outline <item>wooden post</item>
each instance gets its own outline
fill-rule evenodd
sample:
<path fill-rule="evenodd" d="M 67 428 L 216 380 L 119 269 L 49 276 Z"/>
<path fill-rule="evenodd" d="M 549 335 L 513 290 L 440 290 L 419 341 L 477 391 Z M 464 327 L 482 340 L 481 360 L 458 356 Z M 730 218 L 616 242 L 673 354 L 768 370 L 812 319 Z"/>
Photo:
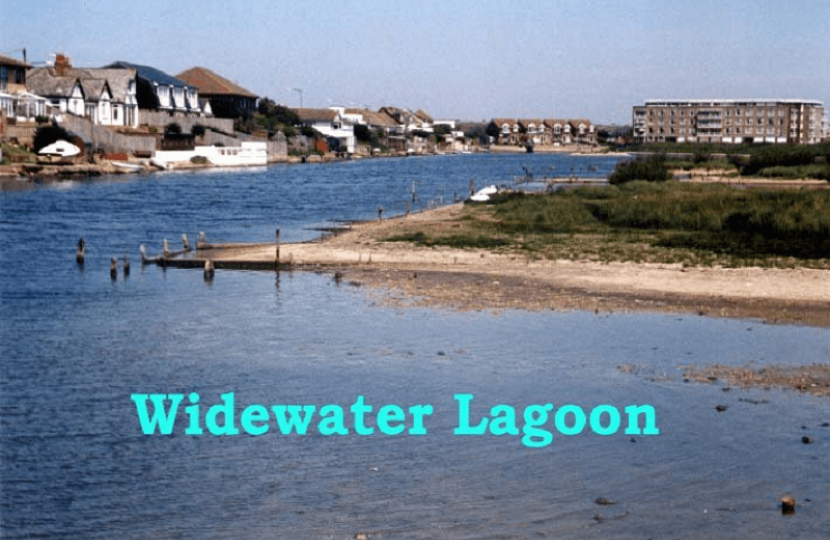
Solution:
<path fill-rule="evenodd" d="M 205 261 L 204 270 L 204 277 L 205 281 L 211 281 L 214 276 L 214 266 L 213 261 L 209 259 Z"/>
<path fill-rule="evenodd" d="M 280 258 L 280 251 L 281 237 L 280 228 L 276 229 L 275 260 L 275 269 L 279 270 Z"/>
<path fill-rule="evenodd" d="M 163 241 L 163 256 L 164 258 L 168 258 L 170 253 L 168 240 L 165 238 Z"/>
<path fill-rule="evenodd" d="M 182 234 L 182 240 L 183 250 L 188 251 L 190 250 L 190 247 L 188 238 L 186 234 Z"/>
<path fill-rule="evenodd" d="M 197 241 L 196 246 L 197 249 L 203 249 L 206 243 L 205 233 L 201 231 L 200 230 Z"/>
<path fill-rule="evenodd" d="M 111 278 L 113 281 L 117 280 L 118 272 L 118 267 L 117 258 L 112 256 L 111 261 L 110 272 Z"/>
<path fill-rule="evenodd" d="M 124 254 L 123 258 L 122 263 L 123 272 L 125 277 L 129 276 L 130 272 L 130 263 L 129 258 L 127 254 Z"/>
<path fill-rule="evenodd" d="M 78 265 L 83 265 L 85 260 L 85 243 L 83 238 L 79 238 L 76 253 L 76 261 Z"/>

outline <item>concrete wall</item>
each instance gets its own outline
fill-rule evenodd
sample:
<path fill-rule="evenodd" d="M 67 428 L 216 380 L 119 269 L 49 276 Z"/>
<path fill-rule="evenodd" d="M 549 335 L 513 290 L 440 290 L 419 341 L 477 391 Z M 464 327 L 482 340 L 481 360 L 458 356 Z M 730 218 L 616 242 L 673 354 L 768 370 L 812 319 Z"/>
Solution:
<path fill-rule="evenodd" d="M 207 117 L 179 116 L 171 116 L 165 112 L 156 112 L 144 110 L 139 110 L 139 124 L 163 128 L 171 123 L 176 123 L 181 127 L 183 132 L 191 132 L 194 125 L 198 124 L 207 128 L 208 126 L 226 133 L 233 133 L 234 129 L 234 123 L 232 119 L 226 119 Z"/>
<path fill-rule="evenodd" d="M 111 130 L 106 127 L 94 125 L 87 119 L 65 114 L 61 123 L 64 128 L 82 137 L 88 144 L 92 144 L 95 149 L 107 152 L 125 152 L 131 154 L 139 153 L 150 154 L 156 150 L 156 136 L 125 135 Z"/>

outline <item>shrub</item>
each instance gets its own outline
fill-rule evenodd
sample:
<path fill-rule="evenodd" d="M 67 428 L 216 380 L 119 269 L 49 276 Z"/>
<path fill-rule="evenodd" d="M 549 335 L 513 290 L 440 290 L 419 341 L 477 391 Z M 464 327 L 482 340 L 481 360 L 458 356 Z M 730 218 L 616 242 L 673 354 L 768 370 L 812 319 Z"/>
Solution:
<path fill-rule="evenodd" d="M 671 173 L 667 165 L 666 155 L 662 154 L 656 154 L 647 158 L 638 158 L 634 160 L 619 163 L 609 178 L 609 183 L 613 185 L 621 184 L 637 180 L 641 180 L 651 182 L 662 182 L 671 179 Z"/>

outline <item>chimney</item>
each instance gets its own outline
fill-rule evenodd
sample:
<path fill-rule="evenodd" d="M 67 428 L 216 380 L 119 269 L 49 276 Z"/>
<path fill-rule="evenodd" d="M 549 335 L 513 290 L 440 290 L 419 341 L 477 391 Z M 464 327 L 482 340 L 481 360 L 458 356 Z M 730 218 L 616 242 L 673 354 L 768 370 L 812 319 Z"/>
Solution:
<path fill-rule="evenodd" d="M 71 58 L 59 52 L 56 56 L 54 65 L 55 71 L 57 76 L 61 77 L 66 76 L 68 72 L 72 67 Z"/>

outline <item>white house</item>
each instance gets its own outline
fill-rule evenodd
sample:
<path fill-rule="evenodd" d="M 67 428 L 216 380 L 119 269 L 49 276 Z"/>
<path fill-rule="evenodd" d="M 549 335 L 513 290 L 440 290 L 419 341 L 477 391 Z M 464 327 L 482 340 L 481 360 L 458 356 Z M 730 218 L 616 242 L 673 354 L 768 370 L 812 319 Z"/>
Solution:
<path fill-rule="evenodd" d="M 85 96 L 85 108 L 84 116 L 88 117 L 94 124 L 103 125 L 112 125 L 112 93 L 106 80 L 96 79 L 87 79 L 81 81 Z"/>
<path fill-rule="evenodd" d="M 141 109 L 171 113 L 182 116 L 201 116 L 205 114 L 200 105 L 198 91 L 195 87 L 156 68 L 120 61 L 108 65 L 105 69 L 130 69 L 136 72 L 138 106 Z"/>
<path fill-rule="evenodd" d="M 47 68 L 36 68 L 29 71 L 27 75 L 27 86 L 30 92 L 47 99 L 52 108 L 54 114 L 72 114 L 78 116 L 84 116 L 86 111 L 85 104 L 86 97 L 82 83 L 78 77 L 58 75 L 52 67 Z"/>
<path fill-rule="evenodd" d="M 345 121 L 338 110 L 330 109 L 315 109 L 304 108 L 293 110 L 297 114 L 302 125 L 313 128 L 329 139 L 333 139 L 337 141 L 340 146 L 341 151 L 344 150 L 349 153 L 354 153 L 356 140 L 354 133 L 354 125 L 350 122 Z"/>

